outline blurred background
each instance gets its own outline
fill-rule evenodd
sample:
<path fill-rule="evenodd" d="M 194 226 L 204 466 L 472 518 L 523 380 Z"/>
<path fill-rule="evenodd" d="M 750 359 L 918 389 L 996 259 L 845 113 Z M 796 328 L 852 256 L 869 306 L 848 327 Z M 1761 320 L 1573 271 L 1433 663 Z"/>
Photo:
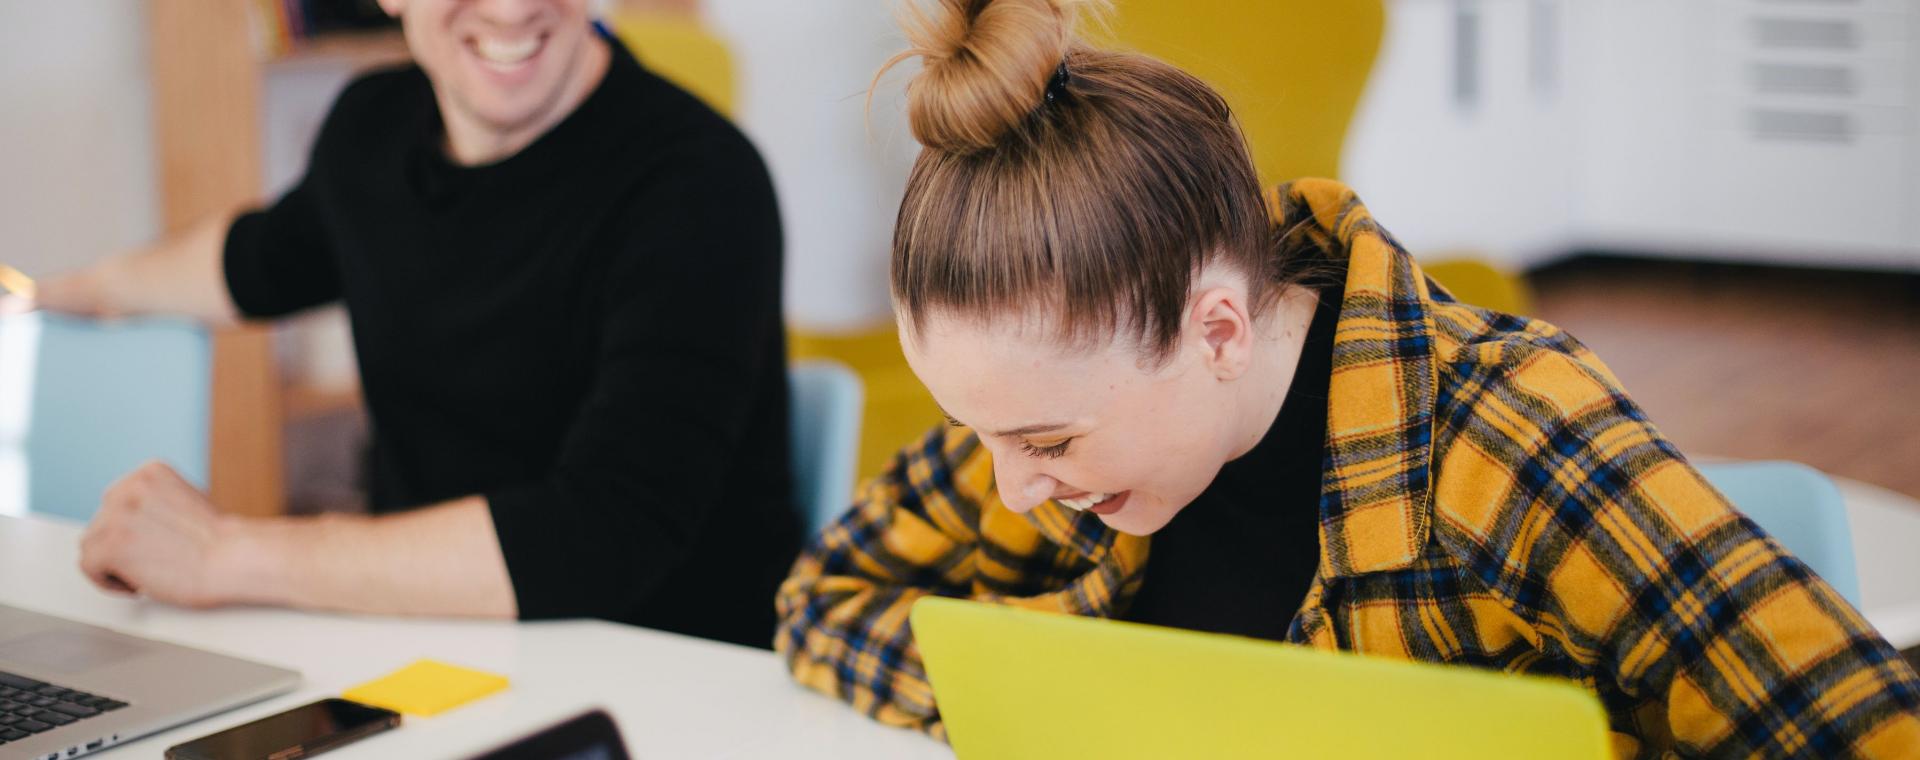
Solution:
<path fill-rule="evenodd" d="M 1546 319 L 1572 331 L 1605 359 L 1662 430 L 1693 458 L 1798 460 L 1902 506 L 1920 490 L 1920 117 L 1920 8 L 1910 0 L 1384 0 L 1118 0 L 1108 42 L 1158 54 L 1209 79 L 1235 103 L 1267 181 L 1328 174 L 1351 184 L 1398 239 L 1463 299 Z M 331 99 L 358 71 L 406 62 L 404 43 L 368 0 L 8 0 L 0 19 L 0 260 L 36 276 L 78 267 L 244 199 L 270 199 L 296 179 Z M 787 232 L 786 300 L 795 356 L 828 356 L 853 366 L 867 383 L 861 474 L 938 418 L 894 347 L 884 279 L 892 216 L 916 147 L 904 128 L 898 90 L 909 70 L 888 75 L 867 112 L 866 88 L 882 62 L 904 45 L 882 0 L 633 0 L 600 3 L 601 18 L 648 64 L 731 116 L 757 143 L 775 176 Z M 340 312 L 322 311 L 274 328 L 218 336 L 213 343 L 209 479 L 218 501 L 256 511 L 355 508 L 364 433 L 350 339 Z M 0 461 L 0 513 L 24 501 L 24 463 Z M 24 429 L 22 403 L 0 396 L 0 451 Z M 0 329 L 0 361 L 19 369 L 22 341 Z"/>

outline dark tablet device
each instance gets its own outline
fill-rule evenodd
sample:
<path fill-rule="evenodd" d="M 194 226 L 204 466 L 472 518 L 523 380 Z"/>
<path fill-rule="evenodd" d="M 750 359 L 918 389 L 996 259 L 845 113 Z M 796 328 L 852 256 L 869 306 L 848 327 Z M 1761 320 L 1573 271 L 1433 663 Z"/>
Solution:
<path fill-rule="evenodd" d="M 619 731 L 609 715 L 601 710 L 595 710 L 575 717 L 504 746 L 470 758 L 470 760 L 630 760 Z"/>

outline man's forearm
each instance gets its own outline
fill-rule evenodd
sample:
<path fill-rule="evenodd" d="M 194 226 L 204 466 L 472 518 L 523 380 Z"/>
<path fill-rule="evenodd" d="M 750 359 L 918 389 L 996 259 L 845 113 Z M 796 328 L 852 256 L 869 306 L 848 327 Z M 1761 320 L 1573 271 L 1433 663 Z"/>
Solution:
<path fill-rule="evenodd" d="M 187 316 L 214 326 L 232 325 L 241 318 L 228 290 L 222 266 L 226 233 L 233 219 L 232 215 L 214 215 L 152 244 L 73 273 L 46 279 L 36 299 L 41 307 L 56 311 L 101 316 L 142 315 L 154 314 Z"/>
<path fill-rule="evenodd" d="M 403 513 L 379 516 L 333 515 L 265 519 L 232 517 L 222 526 L 221 556 L 215 559 L 212 581 L 229 602 L 370 613 L 463 616 L 509 619 L 517 615 L 516 601 L 485 498 L 473 496 Z"/>

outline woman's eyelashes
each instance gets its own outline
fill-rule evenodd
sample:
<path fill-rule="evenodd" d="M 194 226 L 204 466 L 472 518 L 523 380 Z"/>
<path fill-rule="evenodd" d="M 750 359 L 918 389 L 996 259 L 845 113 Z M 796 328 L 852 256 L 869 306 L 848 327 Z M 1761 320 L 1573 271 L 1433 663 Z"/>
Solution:
<path fill-rule="evenodd" d="M 1026 441 L 1020 441 L 1020 450 L 1029 456 L 1048 459 L 1057 458 L 1065 454 L 1074 438 L 1068 438 L 1053 444 L 1041 445 L 1036 445 Z M 965 425 L 949 414 L 943 414 L 948 425 L 955 427 L 964 427 Z"/>
<path fill-rule="evenodd" d="M 1020 443 L 1021 450 L 1029 456 L 1052 459 L 1057 458 L 1064 455 L 1073 439 L 1069 438 L 1055 444 L 1040 446 L 1024 441 Z"/>

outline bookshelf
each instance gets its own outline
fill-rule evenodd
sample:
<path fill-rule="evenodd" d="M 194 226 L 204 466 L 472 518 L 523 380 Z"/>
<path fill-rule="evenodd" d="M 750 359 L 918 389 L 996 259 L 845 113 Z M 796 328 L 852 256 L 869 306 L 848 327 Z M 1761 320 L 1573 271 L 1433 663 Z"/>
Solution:
<path fill-rule="evenodd" d="M 333 32 L 295 42 L 287 52 L 267 57 L 263 64 L 269 68 L 290 67 L 313 64 L 336 65 L 344 63 L 358 70 L 404 62 L 410 58 L 403 35 L 397 28 L 369 31 Z"/>

